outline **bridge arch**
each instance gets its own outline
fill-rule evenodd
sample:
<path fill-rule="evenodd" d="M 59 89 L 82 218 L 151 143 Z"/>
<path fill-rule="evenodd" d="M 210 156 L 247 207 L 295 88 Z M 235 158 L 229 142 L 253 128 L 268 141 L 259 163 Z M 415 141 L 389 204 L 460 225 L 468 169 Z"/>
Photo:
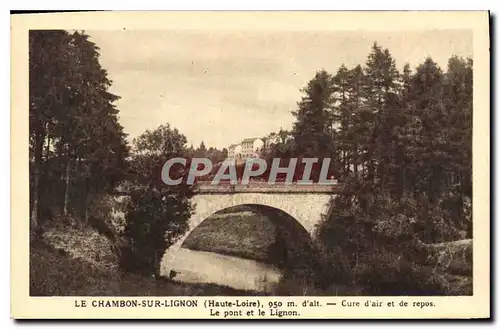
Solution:
<path fill-rule="evenodd" d="M 224 210 L 232 207 L 244 205 L 250 206 L 259 212 L 274 213 L 275 222 L 285 229 L 288 234 L 292 234 L 292 237 L 288 236 L 287 239 L 305 239 L 305 235 L 310 239 L 310 234 L 314 231 L 316 223 L 321 220 L 323 215 L 327 212 L 331 195 L 325 194 L 295 193 L 279 193 L 274 194 L 258 193 L 236 193 L 234 194 L 198 194 L 193 197 L 193 202 L 195 206 L 195 211 L 189 221 L 189 229 L 166 251 L 162 260 L 161 269 L 161 275 L 168 276 L 171 269 L 169 265 L 174 263 L 175 257 L 177 252 L 190 234 L 205 220 L 211 216 Z"/>

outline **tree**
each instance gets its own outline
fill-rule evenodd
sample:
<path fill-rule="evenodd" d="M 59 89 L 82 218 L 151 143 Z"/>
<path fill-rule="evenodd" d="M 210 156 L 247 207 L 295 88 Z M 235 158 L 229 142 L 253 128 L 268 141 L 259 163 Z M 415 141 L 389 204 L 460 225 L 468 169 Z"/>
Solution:
<path fill-rule="evenodd" d="M 332 137 L 336 146 L 339 159 L 339 163 L 340 173 L 344 176 L 349 176 L 352 167 L 355 175 L 358 175 L 358 168 L 362 165 L 361 150 L 362 141 L 361 137 L 365 131 L 363 124 L 366 121 L 361 116 L 363 96 L 363 91 L 364 75 L 362 67 L 358 65 L 350 71 L 342 64 L 333 79 L 335 94 L 335 103 L 332 121 Z"/>
<path fill-rule="evenodd" d="M 29 33 L 30 67 L 30 138 L 31 158 L 30 179 L 32 183 L 31 194 L 31 223 L 33 232 L 40 228 L 40 214 L 53 213 L 59 205 L 63 219 L 69 218 L 69 209 L 81 210 L 81 223 L 85 225 L 88 215 L 87 210 L 92 207 L 88 202 L 93 197 L 109 191 L 124 178 L 128 148 L 122 128 L 118 122 L 116 109 L 114 103 L 119 97 L 108 92 L 111 82 L 99 62 L 99 49 L 84 32 L 76 32 L 35 30 Z"/>
<path fill-rule="evenodd" d="M 472 100 L 473 91 L 472 87 L 473 77 L 473 63 L 471 59 L 464 59 L 453 55 L 448 62 L 448 67 L 444 79 L 444 95 L 446 111 L 448 118 L 446 127 L 444 127 L 447 131 L 447 144 L 451 159 L 448 163 L 449 167 L 448 169 L 449 173 L 448 182 L 452 196 L 449 201 L 449 206 L 451 213 L 451 217 L 456 219 L 457 224 L 464 228 L 468 233 L 468 237 L 472 237 L 471 207 L 472 193 L 472 114 L 473 105 Z"/>
<path fill-rule="evenodd" d="M 128 154 L 128 146 L 125 140 L 126 136 L 117 118 L 118 112 L 114 104 L 120 97 L 108 92 L 111 82 L 107 77 L 107 73 L 99 63 L 99 49 L 89 38 L 86 34 L 75 32 L 72 36 L 72 45 L 74 49 L 72 58 L 75 71 L 72 76 L 74 81 L 70 103 L 71 112 L 68 121 L 72 124 L 63 129 L 60 143 L 56 146 L 65 151 L 66 161 L 65 194 L 63 210 L 63 215 L 66 217 L 71 185 L 69 183 L 71 173 L 73 172 L 75 184 L 80 193 L 83 212 L 81 216 L 84 223 L 89 219 L 87 209 L 92 205 L 87 203 L 95 196 L 105 191 L 111 191 L 125 177 L 126 165 L 125 159 Z"/>
<path fill-rule="evenodd" d="M 333 116 L 338 123 L 335 143 L 339 150 L 342 185 L 338 195 L 331 203 L 330 212 L 318 226 L 317 237 L 333 262 L 338 260 L 339 251 L 346 258 L 338 265 L 345 269 L 344 279 L 372 286 L 374 294 L 399 293 L 440 293 L 444 290 L 425 269 L 427 259 L 422 243 L 442 242 L 471 236 L 472 229 L 470 218 L 472 135 L 472 61 L 454 56 L 450 58 L 446 73 L 429 57 L 413 73 L 406 64 L 401 74 L 397 71 L 390 52 L 375 43 L 363 68 L 358 66 L 350 70 L 342 65 L 333 78 L 334 90 Z M 355 172 L 358 164 L 361 168 L 361 175 Z"/>
<path fill-rule="evenodd" d="M 331 114 L 331 130 L 332 138 L 335 142 L 336 148 L 338 155 L 337 167 L 340 168 L 340 173 L 345 176 L 349 173 L 350 149 L 349 131 L 352 121 L 351 109 L 349 102 L 350 95 L 349 90 L 349 70 L 343 65 L 341 65 L 335 76 L 332 79 L 334 94 L 335 105 Z"/>
<path fill-rule="evenodd" d="M 409 139 L 407 152 L 414 159 L 412 176 L 414 180 L 413 185 L 417 193 L 421 193 L 426 195 L 430 204 L 436 204 L 445 188 L 447 172 L 446 166 L 449 159 L 447 131 L 446 127 L 448 118 L 443 100 L 443 72 L 431 58 L 427 58 L 425 62 L 418 67 L 412 80 L 411 95 L 411 107 L 410 114 L 413 118 L 412 130 L 413 134 Z"/>
<path fill-rule="evenodd" d="M 205 152 L 205 156 L 209 159 L 211 160 L 212 164 L 216 164 L 221 162 L 225 160 L 227 157 L 228 152 L 226 148 L 221 149 L 223 150 L 218 150 L 217 148 L 211 147 Z"/>
<path fill-rule="evenodd" d="M 364 75 L 365 79 L 363 94 L 366 99 L 364 106 L 371 115 L 371 126 L 367 136 L 365 138 L 368 167 L 368 179 L 372 180 L 377 178 L 383 188 L 386 182 L 387 166 L 390 160 L 394 156 L 393 141 L 393 129 L 399 108 L 395 94 L 397 85 L 398 74 L 395 62 L 388 49 L 383 49 L 375 42 L 366 62 Z"/>
<path fill-rule="evenodd" d="M 201 145 L 196 149 L 195 153 L 196 157 L 201 158 L 203 158 L 207 156 L 207 149 L 203 141 L 199 144 Z"/>
<path fill-rule="evenodd" d="M 127 270 L 142 271 L 148 274 L 154 273 L 159 276 L 161 258 L 166 249 L 175 242 L 177 238 L 188 229 L 188 221 L 191 215 L 192 207 L 190 199 L 193 193 L 192 186 L 183 183 L 175 186 L 167 185 L 161 180 L 161 172 L 163 165 L 168 159 L 176 157 L 185 157 L 188 150 L 186 146 L 187 141 L 185 136 L 168 124 L 164 124 L 153 131 L 148 130 L 140 136 L 134 140 L 131 164 L 131 178 L 132 184 L 130 198 L 127 206 L 125 236 L 128 241 L 128 250 L 122 260 L 122 264 Z M 174 167 L 169 173 L 174 178 L 186 178 L 189 167 L 189 163 L 185 166 Z"/>
<path fill-rule="evenodd" d="M 30 31 L 29 38 L 29 51 L 30 105 L 29 109 L 30 141 L 32 153 L 30 173 L 32 173 L 31 204 L 31 234 L 40 231 L 40 204 L 41 186 L 40 182 L 42 174 L 43 148 L 46 142 L 50 140 L 50 129 L 56 122 L 56 111 L 62 111 L 63 99 L 62 95 L 65 91 L 65 85 L 64 81 L 67 77 L 69 54 L 69 35 L 63 31 Z"/>
<path fill-rule="evenodd" d="M 305 94 L 298 104 L 298 110 L 291 113 L 296 117 L 291 135 L 292 134 L 293 140 L 285 143 L 293 147 L 294 154 L 298 156 L 319 158 L 320 159 L 331 157 L 335 152 L 332 135 L 332 101 L 333 90 L 332 78 L 330 74 L 324 70 L 317 72 L 315 76 L 302 91 Z M 319 174 L 316 169 L 311 172 L 313 177 Z"/>

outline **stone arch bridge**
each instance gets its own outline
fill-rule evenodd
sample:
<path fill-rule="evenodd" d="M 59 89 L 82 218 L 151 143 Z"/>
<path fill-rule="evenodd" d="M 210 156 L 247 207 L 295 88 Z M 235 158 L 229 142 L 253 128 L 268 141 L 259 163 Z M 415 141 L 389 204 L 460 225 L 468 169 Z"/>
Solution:
<path fill-rule="evenodd" d="M 189 222 L 189 228 L 183 236 L 165 252 L 161 267 L 162 271 L 161 275 L 168 275 L 169 268 L 168 264 L 174 261 L 176 253 L 181 247 L 184 242 L 197 226 L 212 215 L 228 208 L 241 205 L 253 205 L 276 209 L 289 218 L 293 218 L 307 233 L 312 234 L 316 225 L 328 212 L 331 199 L 334 198 L 339 188 L 338 185 L 321 185 L 317 184 L 307 185 L 277 183 L 273 184 L 263 183 L 251 183 L 247 185 L 221 185 L 199 184 L 197 188 L 197 192 L 192 199 L 195 208 L 195 212 Z"/>

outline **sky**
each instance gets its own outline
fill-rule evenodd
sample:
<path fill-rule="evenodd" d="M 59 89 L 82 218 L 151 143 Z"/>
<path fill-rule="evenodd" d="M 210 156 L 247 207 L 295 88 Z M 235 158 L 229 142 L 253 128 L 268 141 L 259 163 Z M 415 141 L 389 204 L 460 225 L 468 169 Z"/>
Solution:
<path fill-rule="evenodd" d="M 378 42 L 384 48 L 389 48 L 399 70 L 408 62 L 413 70 L 429 56 L 445 70 L 449 57 L 456 55 L 466 57 L 472 56 L 472 32 L 465 30 L 391 31 L 386 33 L 365 31 L 313 32 L 301 31 L 214 31 L 164 30 L 160 31 L 130 30 L 109 30 L 105 31 L 86 31 L 100 49 L 100 63 L 107 71 L 113 83 L 109 91 L 121 97 L 116 103 L 119 113 L 119 120 L 131 140 L 148 129 L 152 130 L 162 124 L 168 123 L 187 137 L 188 143 L 197 146 L 203 141 L 207 147 L 223 148 L 249 137 L 262 137 L 281 128 L 291 129 L 294 119 L 291 111 L 295 110 L 302 95 L 300 91 L 319 69 L 324 69 L 334 74 L 343 63 L 349 68 L 364 64 L 374 42 Z"/>

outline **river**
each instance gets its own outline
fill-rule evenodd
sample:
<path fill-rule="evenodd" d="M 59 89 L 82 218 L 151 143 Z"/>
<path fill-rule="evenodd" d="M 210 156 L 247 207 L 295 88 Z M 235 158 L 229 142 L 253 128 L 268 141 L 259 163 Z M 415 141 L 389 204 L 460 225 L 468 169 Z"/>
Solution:
<path fill-rule="evenodd" d="M 280 270 L 270 265 L 253 260 L 247 259 L 210 252 L 200 251 L 196 251 L 184 248 L 180 248 L 177 252 L 174 260 L 170 267 L 177 273 L 172 280 L 188 283 L 212 283 L 227 286 L 235 289 L 259 291 L 262 292 L 272 292 L 274 288 L 279 282 L 282 274 Z"/>

